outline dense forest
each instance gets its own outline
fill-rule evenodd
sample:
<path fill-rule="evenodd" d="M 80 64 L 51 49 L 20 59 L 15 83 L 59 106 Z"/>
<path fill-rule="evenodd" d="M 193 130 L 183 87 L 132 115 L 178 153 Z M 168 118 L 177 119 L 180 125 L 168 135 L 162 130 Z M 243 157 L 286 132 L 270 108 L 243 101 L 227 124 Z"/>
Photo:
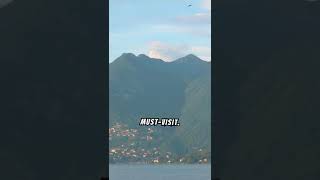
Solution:
<path fill-rule="evenodd" d="M 109 85 L 110 89 L 109 94 L 109 127 L 111 127 L 116 123 L 128 124 L 128 128 L 134 128 L 143 131 L 149 127 L 139 127 L 140 118 L 179 118 L 180 127 L 153 127 L 154 131 L 153 135 L 159 138 L 154 140 L 163 151 L 169 151 L 180 156 L 201 148 L 211 152 L 211 63 L 204 61 L 193 55 L 188 55 L 171 62 L 166 62 L 162 60 L 151 58 L 145 55 L 136 55 L 129 53 L 125 53 L 109 65 Z M 142 148 L 147 145 L 139 147 Z"/>

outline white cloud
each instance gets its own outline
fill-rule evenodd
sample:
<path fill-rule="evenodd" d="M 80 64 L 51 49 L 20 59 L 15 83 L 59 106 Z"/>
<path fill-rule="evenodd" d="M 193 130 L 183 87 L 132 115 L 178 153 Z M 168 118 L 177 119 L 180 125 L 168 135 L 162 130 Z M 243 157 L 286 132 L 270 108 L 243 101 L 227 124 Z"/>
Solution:
<path fill-rule="evenodd" d="M 153 32 L 160 33 L 182 33 L 189 34 L 197 36 L 207 37 L 211 38 L 211 27 L 209 26 L 199 26 L 185 25 L 167 24 L 159 24 L 151 27 L 151 29 Z"/>
<path fill-rule="evenodd" d="M 154 41 L 150 43 L 150 45 L 148 55 L 153 58 L 156 58 L 164 60 L 169 62 L 186 55 L 186 52 L 190 52 L 190 47 L 186 45 L 176 45 L 165 43 L 158 41 Z"/>
<path fill-rule="evenodd" d="M 204 13 L 197 13 L 193 15 L 189 16 L 180 16 L 176 18 L 176 22 L 179 23 L 188 24 L 192 25 L 193 24 L 211 24 L 211 12 L 206 12 Z"/>
<path fill-rule="evenodd" d="M 199 56 L 200 59 L 207 61 L 211 61 L 211 47 L 201 46 L 197 46 L 190 48 L 192 49 L 192 53 Z"/>
<path fill-rule="evenodd" d="M 178 33 L 185 32 L 186 30 L 186 29 L 180 26 L 177 26 L 169 24 L 156 24 L 158 25 L 154 25 L 150 28 L 155 32 L 163 32 L 174 33 Z"/>
<path fill-rule="evenodd" d="M 157 58 L 169 62 L 177 59 L 192 53 L 193 54 L 206 61 L 210 61 L 211 59 L 211 49 L 210 47 L 202 46 L 196 46 L 192 47 L 185 44 L 171 44 L 158 41 L 154 41 L 150 43 L 148 55 L 153 58 Z"/>
<path fill-rule="evenodd" d="M 203 8 L 211 11 L 211 0 L 203 0 L 201 4 L 202 9 Z"/>
<path fill-rule="evenodd" d="M 211 38 L 211 1 L 205 0 L 201 1 L 201 6 L 206 9 L 201 12 L 190 15 L 184 15 L 172 18 L 168 23 L 162 24 L 156 24 L 152 26 L 151 27 L 151 31 L 155 32 L 156 33 L 181 33 L 188 34 L 196 36 L 207 37 Z"/>

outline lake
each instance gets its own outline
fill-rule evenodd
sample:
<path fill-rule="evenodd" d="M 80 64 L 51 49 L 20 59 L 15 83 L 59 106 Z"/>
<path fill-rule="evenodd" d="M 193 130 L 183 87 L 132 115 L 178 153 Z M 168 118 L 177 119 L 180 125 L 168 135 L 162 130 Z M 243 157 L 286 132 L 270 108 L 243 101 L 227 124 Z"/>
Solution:
<path fill-rule="evenodd" d="M 211 176 L 211 165 L 109 165 L 109 174 L 110 180 L 210 180 Z"/>

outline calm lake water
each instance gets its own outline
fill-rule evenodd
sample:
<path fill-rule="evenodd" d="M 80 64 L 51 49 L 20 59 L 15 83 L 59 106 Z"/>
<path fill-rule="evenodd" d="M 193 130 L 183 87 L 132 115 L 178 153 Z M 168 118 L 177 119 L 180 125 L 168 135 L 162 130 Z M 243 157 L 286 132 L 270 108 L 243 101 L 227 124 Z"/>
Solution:
<path fill-rule="evenodd" d="M 110 180 L 210 180 L 211 176 L 211 165 L 109 165 L 109 174 Z"/>

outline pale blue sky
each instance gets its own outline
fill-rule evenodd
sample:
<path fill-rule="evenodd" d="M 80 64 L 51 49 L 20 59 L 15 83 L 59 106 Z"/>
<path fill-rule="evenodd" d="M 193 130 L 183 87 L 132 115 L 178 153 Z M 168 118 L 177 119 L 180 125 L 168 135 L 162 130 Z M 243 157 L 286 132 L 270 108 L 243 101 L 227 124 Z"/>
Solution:
<path fill-rule="evenodd" d="M 145 54 L 152 57 L 170 61 L 188 54 L 192 53 L 205 60 L 210 60 L 211 54 L 211 0 L 109 0 L 109 5 L 110 9 L 109 14 L 109 63 L 124 53 Z M 193 6 L 188 7 L 189 3 Z"/>

